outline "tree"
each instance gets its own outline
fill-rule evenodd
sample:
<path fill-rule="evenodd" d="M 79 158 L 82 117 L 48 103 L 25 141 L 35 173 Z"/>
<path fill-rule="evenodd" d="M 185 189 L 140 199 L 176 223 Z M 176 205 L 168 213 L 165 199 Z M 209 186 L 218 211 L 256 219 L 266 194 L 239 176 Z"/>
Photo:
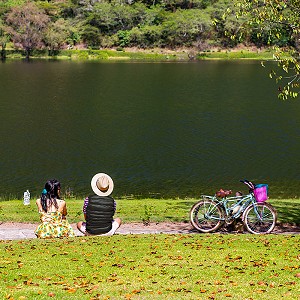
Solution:
<path fill-rule="evenodd" d="M 208 32 L 210 31 L 212 26 L 211 21 L 201 10 L 196 9 L 186 10 L 179 9 L 173 13 L 169 13 L 166 19 L 163 23 L 164 31 L 165 36 L 169 46 L 174 47 L 180 45 L 189 46 L 195 41 L 200 39 L 204 40 L 208 37 Z"/>
<path fill-rule="evenodd" d="M 282 40 L 289 34 L 291 41 L 289 47 L 282 48 L 275 44 L 275 51 L 274 59 L 278 62 L 279 70 L 270 72 L 270 78 L 275 78 L 277 82 L 282 81 L 284 86 L 279 87 L 279 97 L 284 100 L 297 97 L 300 90 L 300 6 L 300 0 L 241 0 L 237 3 L 240 9 L 238 16 L 247 14 L 250 18 L 247 24 L 249 26 L 256 29 L 258 37 L 264 32 L 267 36 L 267 40 L 270 45 L 275 39 Z"/>
<path fill-rule="evenodd" d="M 101 32 L 109 34 L 114 34 L 121 30 L 129 30 L 138 24 L 138 11 L 135 10 L 134 6 L 126 5 L 121 5 L 103 2 L 104 3 L 96 3 L 93 8 L 87 19 L 88 19 L 91 25 L 99 28 Z"/>
<path fill-rule="evenodd" d="M 6 45 L 9 40 L 9 36 L 7 32 L 6 33 L 6 28 L 1 19 L 0 20 L 0 48 L 1 46 L 0 59 L 3 60 L 4 60 L 6 56 Z"/>
<path fill-rule="evenodd" d="M 66 42 L 66 40 L 69 34 L 68 30 L 68 26 L 65 21 L 64 19 L 59 19 L 54 23 L 52 23 L 50 27 L 49 25 L 45 33 L 45 42 L 49 50 L 49 52 L 50 56 L 54 54 L 58 50 L 62 48 L 62 47 Z"/>
<path fill-rule="evenodd" d="M 248 17 L 238 18 L 236 16 L 236 6 L 234 2 L 230 0 L 220 0 L 214 4 L 207 10 L 209 10 L 214 28 L 212 39 L 216 42 L 221 44 L 223 47 L 230 48 L 237 46 L 240 42 L 245 43 L 249 33 L 243 29 L 243 25 Z M 241 32 L 244 34 L 241 37 Z M 225 13 L 229 11 L 231 13 Z M 235 38 L 237 36 L 240 38 Z"/>
<path fill-rule="evenodd" d="M 96 48 L 100 46 L 100 32 L 98 28 L 94 26 L 88 24 L 84 26 L 83 27 L 81 33 L 81 37 L 84 43 L 89 47 Z"/>
<path fill-rule="evenodd" d="M 3 14 L 7 13 L 11 8 L 17 6 L 22 5 L 27 1 L 25 0 L 3 0 L 5 1 L 0 1 L 0 17 Z"/>
<path fill-rule="evenodd" d="M 49 17 L 45 14 L 43 10 L 39 9 L 34 3 L 28 2 L 21 6 L 13 7 L 11 11 L 7 14 L 6 22 L 9 27 L 8 28 L 12 40 L 17 47 L 20 46 L 24 49 L 26 54 L 26 58 L 29 59 L 31 51 L 34 49 L 44 48 L 44 32 L 46 28 L 49 21 Z"/>

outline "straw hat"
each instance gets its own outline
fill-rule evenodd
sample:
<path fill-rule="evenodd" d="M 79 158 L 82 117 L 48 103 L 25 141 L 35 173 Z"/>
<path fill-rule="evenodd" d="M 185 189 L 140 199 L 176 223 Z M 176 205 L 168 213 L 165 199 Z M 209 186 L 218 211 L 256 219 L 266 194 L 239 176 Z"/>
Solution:
<path fill-rule="evenodd" d="M 99 173 L 95 175 L 94 176 L 91 181 L 91 185 L 93 192 L 99 196 L 108 196 L 112 193 L 114 186 L 114 184 L 112 178 L 108 175 L 104 173 Z"/>

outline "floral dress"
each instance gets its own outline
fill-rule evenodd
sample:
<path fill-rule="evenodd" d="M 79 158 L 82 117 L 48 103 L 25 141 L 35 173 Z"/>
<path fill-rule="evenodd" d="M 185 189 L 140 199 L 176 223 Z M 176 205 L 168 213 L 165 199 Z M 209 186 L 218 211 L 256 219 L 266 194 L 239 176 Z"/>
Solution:
<path fill-rule="evenodd" d="M 73 237 L 75 236 L 74 232 L 72 228 L 66 219 L 63 219 L 63 215 L 59 212 L 57 211 L 55 212 L 40 212 L 40 219 L 42 223 L 42 224 L 39 225 L 35 231 L 36 236 L 39 238 L 54 238 L 69 237 Z"/>

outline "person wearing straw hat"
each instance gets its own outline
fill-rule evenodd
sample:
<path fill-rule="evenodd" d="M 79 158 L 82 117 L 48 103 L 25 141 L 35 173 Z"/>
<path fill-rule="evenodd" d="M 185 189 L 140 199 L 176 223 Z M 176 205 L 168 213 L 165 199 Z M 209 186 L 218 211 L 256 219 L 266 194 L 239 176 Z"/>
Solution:
<path fill-rule="evenodd" d="M 114 185 L 112 178 L 108 175 L 104 173 L 99 173 L 94 175 L 91 181 L 91 185 L 92 189 L 95 194 L 90 196 L 85 199 L 83 207 L 83 211 L 85 222 L 77 222 L 77 229 L 86 235 L 113 235 L 118 228 L 120 227 L 121 223 L 121 219 L 119 218 L 113 219 L 116 209 L 116 203 L 114 199 L 110 196 L 113 191 Z"/>

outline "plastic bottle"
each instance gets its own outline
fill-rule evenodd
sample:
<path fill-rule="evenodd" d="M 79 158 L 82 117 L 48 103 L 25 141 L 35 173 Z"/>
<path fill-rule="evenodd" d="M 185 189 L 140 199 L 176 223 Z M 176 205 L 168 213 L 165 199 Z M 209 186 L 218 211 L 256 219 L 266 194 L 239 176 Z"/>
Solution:
<path fill-rule="evenodd" d="M 238 213 L 239 209 L 240 211 L 241 206 L 239 205 L 238 205 L 234 207 L 232 213 L 234 214 Z"/>
<path fill-rule="evenodd" d="M 29 190 L 26 190 L 24 193 L 24 202 L 23 200 L 24 205 L 30 205 L 30 194 Z"/>

